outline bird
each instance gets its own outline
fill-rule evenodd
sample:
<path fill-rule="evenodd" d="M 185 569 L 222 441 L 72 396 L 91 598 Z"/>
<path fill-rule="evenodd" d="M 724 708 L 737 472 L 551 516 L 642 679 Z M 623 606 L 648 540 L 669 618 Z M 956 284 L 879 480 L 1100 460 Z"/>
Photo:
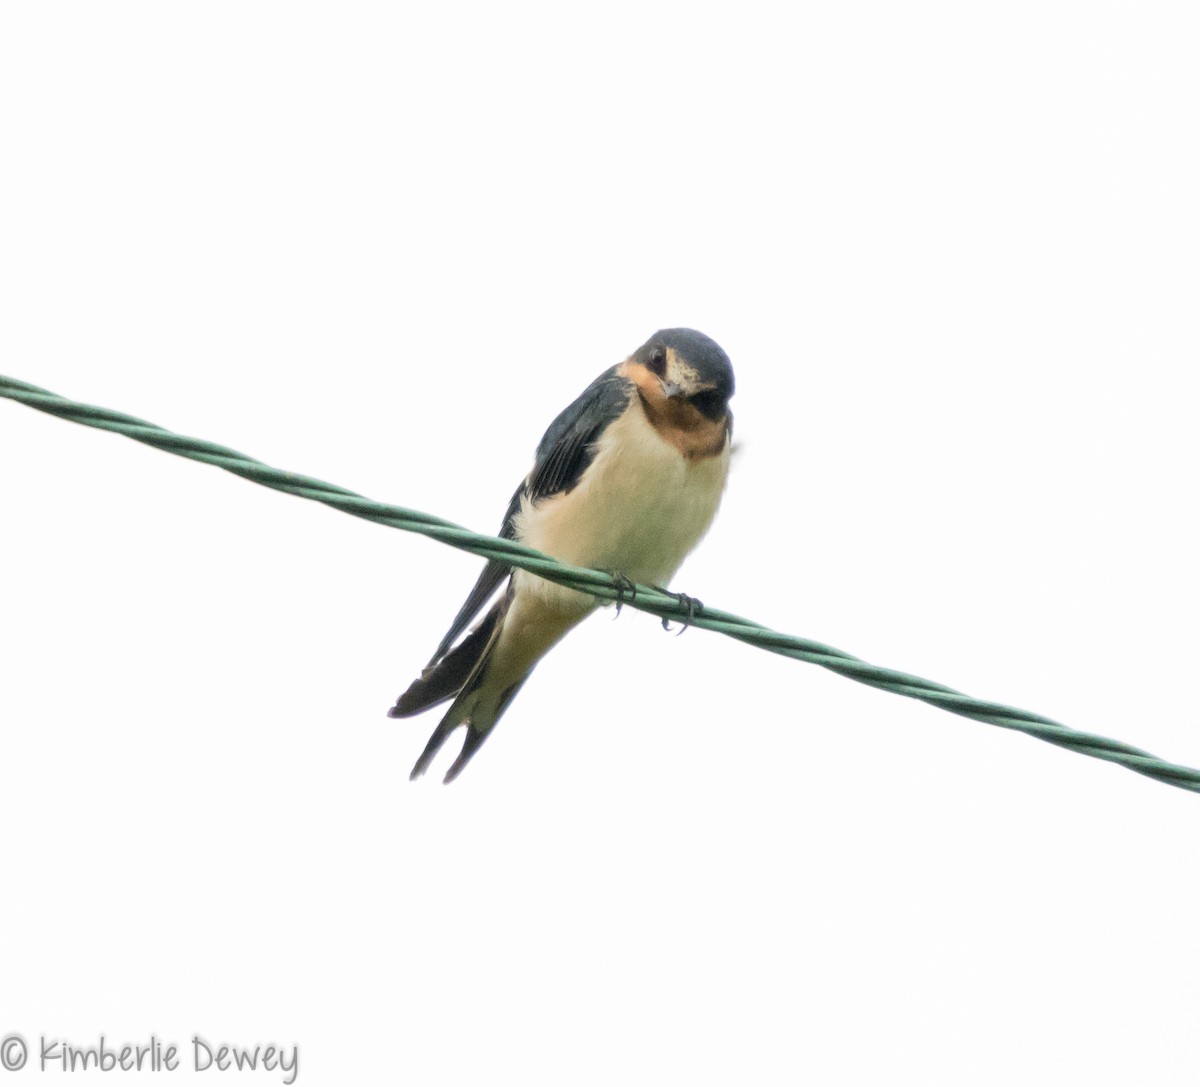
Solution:
<path fill-rule="evenodd" d="M 665 586 L 708 529 L 719 507 L 729 470 L 733 422 L 729 401 L 735 391 L 732 365 L 725 351 L 705 334 L 685 327 L 659 330 L 625 360 L 605 371 L 550 424 L 536 449 L 533 468 L 512 495 L 499 535 L 522 543 L 569 564 L 608 571 L 621 585 Z M 491 559 L 485 567 L 424 670 L 388 711 L 389 718 L 406 718 L 453 700 L 414 766 L 409 780 L 420 778 L 455 728 L 466 727 L 466 740 L 443 781 L 453 782 L 486 740 L 538 662 L 570 630 L 601 605 L 596 598 Z M 468 633 L 466 629 L 495 596 L 493 603 Z"/>

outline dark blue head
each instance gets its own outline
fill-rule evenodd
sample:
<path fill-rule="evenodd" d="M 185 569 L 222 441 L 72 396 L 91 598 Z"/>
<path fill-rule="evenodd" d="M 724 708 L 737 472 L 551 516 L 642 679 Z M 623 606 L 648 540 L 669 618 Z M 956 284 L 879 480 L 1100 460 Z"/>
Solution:
<path fill-rule="evenodd" d="M 726 414 L 728 401 L 734 392 L 734 377 L 731 363 L 725 352 L 710 338 L 695 330 L 684 328 L 658 330 L 632 357 L 632 361 L 644 365 L 661 380 L 669 395 L 682 395 L 709 419 L 719 420 Z"/>

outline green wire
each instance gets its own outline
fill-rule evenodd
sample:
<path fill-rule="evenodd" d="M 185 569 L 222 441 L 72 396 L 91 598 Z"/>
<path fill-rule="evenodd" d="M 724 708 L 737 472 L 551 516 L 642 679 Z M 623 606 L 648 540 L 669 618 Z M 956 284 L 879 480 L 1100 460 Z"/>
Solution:
<path fill-rule="evenodd" d="M 322 503 L 349 514 L 393 528 L 421 534 L 488 559 L 495 559 L 607 601 L 619 601 L 665 619 L 688 620 L 688 604 L 651 586 L 637 585 L 633 597 L 609 573 L 566 565 L 514 541 L 476 534 L 443 519 L 402 507 L 382 504 L 323 481 L 276 469 L 226 447 L 180 435 L 125 414 L 72 401 L 26 383 L 0 376 L 0 396 L 79 424 L 112 431 L 170 453 L 218 467 L 264 486 Z M 1074 730 L 1048 718 L 998 703 L 981 701 L 939 684 L 915 676 L 872 665 L 842 651 L 805 638 L 778 632 L 737 616 L 708 606 L 690 618 L 692 625 L 723 634 L 762 649 L 819 666 L 866 685 L 914 699 L 966 718 L 1025 733 L 1084 755 L 1113 762 L 1164 783 L 1200 793 L 1200 770 L 1170 763 L 1123 742 Z"/>

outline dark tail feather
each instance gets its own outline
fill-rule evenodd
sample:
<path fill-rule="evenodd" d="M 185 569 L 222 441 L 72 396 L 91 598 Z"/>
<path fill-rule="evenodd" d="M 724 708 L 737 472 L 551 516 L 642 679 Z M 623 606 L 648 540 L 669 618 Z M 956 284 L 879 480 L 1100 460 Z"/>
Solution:
<path fill-rule="evenodd" d="M 466 736 L 462 749 L 443 779 L 443 784 L 449 784 L 456 779 L 491 733 L 513 698 L 524 683 L 524 679 L 504 690 L 490 720 L 484 723 L 484 727 L 477 729 L 472 721 L 468 723 Z M 439 748 L 444 740 L 444 735 L 438 742 Z"/>
<path fill-rule="evenodd" d="M 461 751 L 447 772 L 443 780 L 443 784 L 448 784 L 455 780 L 462 771 L 478 749 L 492 732 L 491 728 L 481 732 L 468 723 L 466 735 Z"/>
<path fill-rule="evenodd" d="M 474 731 L 472 719 L 479 708 L 477 704 L 487 675 L 489 655 L 503 628 L 503 620 L 512 595 L 507 593 L 493 607 L 486 618 L 464 643 L 434 669 L 435 672 L 448 665 L 470 641 L 478 640 L 478 644 L 463 660 L 470 660 L 470 668 L 463 667 L 464 677 L 458 684 L 457 695 L 432 735 L 410 774 L 410 780 L 415 780 L 424 774 L 435 756 L 455 728 L 467 723 L 469 732 Z M 487 716 L 486 711 L 475 722 L 484 732 L 495 718 Z M 397 705 L 397 711 L 406 703 L 410 689 Z M 504 701 L 512 695 L 506 690 Z M 423 705 L 432 705 L 433 701 L 427 700 Z"/>
<path fill-rule="evenodd" d="M 502 600 L 496 603 L 482 622 L 452 651 L 437 663 L 426 668 L 388 712 L 390 718 L 399 718 L 415 715 L 456 695 L 464 686 L 485 652 L 500 613 Z"/>
<path fill-rule="evenodd" d="M 454 719 L 453 711 L 445 716 L 431 736 L 425 748 L 415 764 L 410 774 L 410 781 L 414 781 L 424 775 L 432 761 L 449 736 L 460 723 Z"/>
<path fill-rule="evenodd" d="M 483 658 L 435 730 L 412 770 L 409 780 L 415 780 L 426 772 L 433 759 L 453 730 L 461 725 L 466 725 L 466 737 L 461 751 L 444 778 L 444 783 L 449 784 L 459 775 L 492 731 L 529 674 L 500 692 L 489 691 L 487 681 L 487 654 Z"/>

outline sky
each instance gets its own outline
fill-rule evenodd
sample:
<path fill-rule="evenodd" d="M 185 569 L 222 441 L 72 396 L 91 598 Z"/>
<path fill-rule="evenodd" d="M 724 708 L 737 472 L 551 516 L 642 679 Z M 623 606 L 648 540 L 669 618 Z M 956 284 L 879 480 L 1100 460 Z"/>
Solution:
<path fill-rule="evenodd" d="M 706 604 L 1200 767 L 1197 380 L 1200 280 L 1200 14 L 1188 3 L 475 5 L 117 3 L 7 3 L 0 12 L 0 372 L 476 529 L 494 532 L 546 426 L 590 381 L 663 327 L 694 326 L 716 339 L 734 360 L 737 451 L 720 515 L 672 585 Z M 176 1044 L 180 1066 L 166 1082 L 285 1083 L 284 1071 L 195 1071 L 196 1046 L 284 1047 L 298 1083 L 1125 1085 L 1200 1083 L 1200 799 L 1136 774 L 694 629 L 676 638 L 633 609 L 595 614 L 544 661 L 459 781 L 407 780 L 437 716 L 393 722 L 385 712 L 426 662 L 480 568 L 475 558 L 0 399 L 0 818 L 3 866 L 0 1055 L 29 1051 L 13 1082 L 39 1082 L 42 1048 Z M 166 1071 L 111 1076 L 158 1083 Z"/>

